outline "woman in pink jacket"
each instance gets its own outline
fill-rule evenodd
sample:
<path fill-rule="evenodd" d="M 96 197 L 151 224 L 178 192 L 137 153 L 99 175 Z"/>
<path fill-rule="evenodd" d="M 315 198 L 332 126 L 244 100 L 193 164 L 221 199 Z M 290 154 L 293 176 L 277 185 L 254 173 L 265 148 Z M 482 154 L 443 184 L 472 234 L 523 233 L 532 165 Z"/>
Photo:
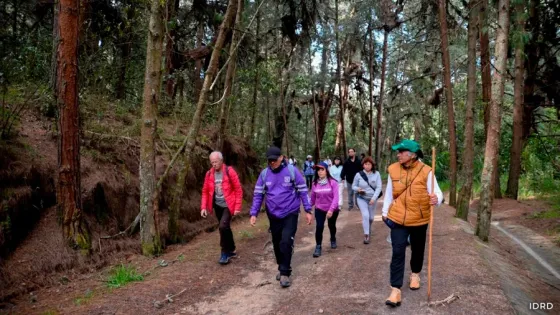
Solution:
<path fill-rule="evenodd" d="M 324 162 L 320 162 L 315 167 L 315 175 L 311 192 L 311 205 L 315 207 L 316 229 L 315 237 L 316 239 L 316 247 L 312 257 L 317 257 L 321 256 L 322 242 L 325 220 L 328 220 L 328 225 L 330 233 L 331 248 L 333 249 L 337 248 L 336 239 L 336 221 L 339 214 L 339 205 L 338 182 L 331 176 L 328 170 L 328 165 Z"/>

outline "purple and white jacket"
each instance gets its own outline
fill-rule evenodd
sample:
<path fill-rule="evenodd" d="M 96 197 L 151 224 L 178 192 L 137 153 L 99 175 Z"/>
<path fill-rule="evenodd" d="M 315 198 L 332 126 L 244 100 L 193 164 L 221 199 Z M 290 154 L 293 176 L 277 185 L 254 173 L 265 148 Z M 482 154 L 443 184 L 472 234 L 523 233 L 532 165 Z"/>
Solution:
<path fill-rule="evenodd" d="M 266 207 L 269 214 L 276 218 L 283 218 L 290 214 L 300 211 L 300 204 L 303 204 L 304 210 L 309 213 L 311 212 L 311 207 L 308 195 L 308 191 L 305 180 L 297 168 L 294 168 L 295 182 L 293 182 L 288 167 L 282 165 L 274 171 L 269 167 L 266 176 L 266 183 L 263 182 L 262 176 L 259 176 L 254 190 L 253 203 L 250 212 L 250 216 L 258 216 L 266 192 Z"/>

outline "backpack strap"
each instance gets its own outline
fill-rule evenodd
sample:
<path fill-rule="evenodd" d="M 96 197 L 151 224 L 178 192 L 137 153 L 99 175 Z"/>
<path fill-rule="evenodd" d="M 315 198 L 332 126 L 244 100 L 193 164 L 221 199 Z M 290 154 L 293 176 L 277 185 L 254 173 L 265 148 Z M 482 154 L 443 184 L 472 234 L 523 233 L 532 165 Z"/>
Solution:
<path fill-rule="evenodd" d="M 268 169 L 268 167 L 267 167 L 262 170 L 260 175 L 262 183 L 263 183 L 263 189 L 262 194 L 265 195 L 266 195 L 267 186 L 266 185 L 266 177 Z"/>
<path fill-rule="evenodd" d="M 297 187 L 295 183 L 295 169 L 293 165 L 289 164 L 287 165 L 290 175 L 290 179 L 293 186 L 297 193 L 298 190 Z M 268 167 L 264 169 L 263 170 L 260 175 L 263 185 L 263 195 L 266 195 L 267 188 L 266 183 L 266 176 L 268 171 Z"/>
<path fill-rule="evenodd" d="M 375 191 L 375 187 L 374 189 L 371 184 L 370 184 L 367 176 L 364 171 L 360 171 L 359 173 L 361 177 L 365 180 L 369 187 Z"/>

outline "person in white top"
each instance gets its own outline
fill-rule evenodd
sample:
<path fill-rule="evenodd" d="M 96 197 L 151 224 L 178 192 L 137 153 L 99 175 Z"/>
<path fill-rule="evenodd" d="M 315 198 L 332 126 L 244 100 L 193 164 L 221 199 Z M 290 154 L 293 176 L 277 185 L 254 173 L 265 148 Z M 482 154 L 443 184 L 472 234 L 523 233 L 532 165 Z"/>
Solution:
<path fill-rule="evenodd" d="M 333 165 L 329 167 L 329 172 L 334 179 L 338 182 L 338 183 L 339 202 L 338 200 L 339 209 L 342 209 L 343 203 L 343 196 L 344 184 L 341 178 L 341 173 L 343 169 L 342 162 L 341 158 L 337 156 L 337 157 L 334 158 L 334 163 Z"/>
<path fill-rule="evenodd" d="M 411 271 L 409 282 L 410 290 L 416 290 L 420 288 L 420 275 L 423 265 L 427 229 L 430 219 L 432 206 L 441 204 L 443 195 L 434 176 L 434 188 L 432 192 L 432 168 L 421 161 L 423 154 L 418 143 L 412 140 L 405 140 L 391 147 L 397 152 L 398 162 L 391 164 L 388 168 L 388 177 L 382 213 L 382 219 L 391 230 L 392 257 L 390 267 L 390 282 L 392 289 L 390 296 L 386 299 L 385 304 L 393 307 L 401 305 L 401 288 L 403 284 L 405 265 L 405 256 L 408 238 L 410 235 L 411 255 L 410 263 Z"/>

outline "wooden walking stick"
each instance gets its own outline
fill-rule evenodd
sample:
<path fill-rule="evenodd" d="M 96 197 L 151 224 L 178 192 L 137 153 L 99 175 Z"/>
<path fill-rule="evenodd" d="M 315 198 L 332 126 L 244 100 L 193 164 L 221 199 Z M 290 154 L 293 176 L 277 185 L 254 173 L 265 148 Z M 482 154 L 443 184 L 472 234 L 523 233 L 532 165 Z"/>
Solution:
<path fill-rule="evenodd" d="M 431 295 L 431 287 L 432 253 L 432 231 L 433 227 L 434 209 L 434 205 L 430 205 L 430 212 L 429 233 L 429 237 L 428 260 L 428 295 L 427 300 L 430 305 Z M 431 179 L 432 179 L 431 184 L 431 193 L 434 194 L 435 174 L 435 166 L 436 152 L 435 147 L 432 147 L 432 171 L 431 169 L 432 174 Z"/>

